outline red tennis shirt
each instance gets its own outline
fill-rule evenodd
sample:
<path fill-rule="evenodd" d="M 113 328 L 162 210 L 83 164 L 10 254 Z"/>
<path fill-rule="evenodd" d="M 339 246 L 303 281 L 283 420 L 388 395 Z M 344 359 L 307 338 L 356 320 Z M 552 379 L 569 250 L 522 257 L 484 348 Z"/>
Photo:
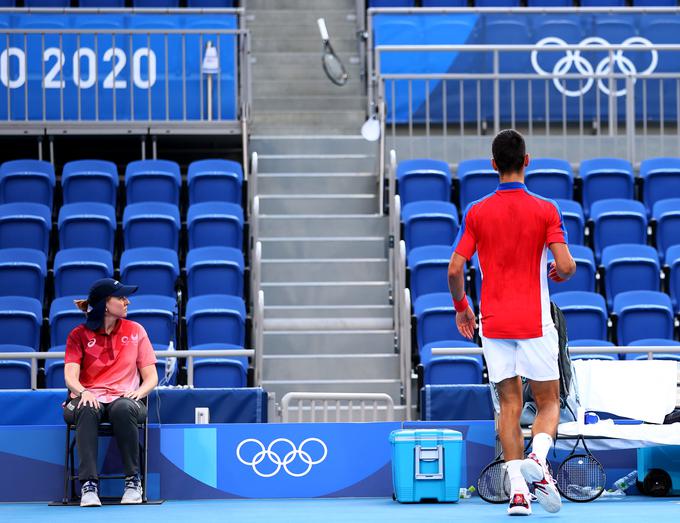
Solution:
<path fill-rule="evenodd" d="M 488 338 L 511 339 L 523 339 L 542 337 L 547 328 L 555 328 L 551 317 L 547 275 L 547 247 L 552 243 L 567 243 L 567 234 L 559 208 L 555 202 L 529 192 L 523 182 L 500 183 L 496 191 L 470 204 L 465 212 L 454 248 L 455 252 L 469 260 L 477 250 L 482 280 L 480 307 L 480 334 Z"/>
<path fill-rule="evenodd" d="M 109 335 L 103 329 L 92 331 L 82 324 L 74 328 L 68 336 L 65 352 L 65 363 L 76 363 L 80 365 L 79 382 L 94 394 L 99 401 L 109 403 L 122 396 L 126 392 L 136 390 L 140 384 L 139 369 L 156 363 L 156 357 L 145 330 L 139 323 L 121 318 Z"/>

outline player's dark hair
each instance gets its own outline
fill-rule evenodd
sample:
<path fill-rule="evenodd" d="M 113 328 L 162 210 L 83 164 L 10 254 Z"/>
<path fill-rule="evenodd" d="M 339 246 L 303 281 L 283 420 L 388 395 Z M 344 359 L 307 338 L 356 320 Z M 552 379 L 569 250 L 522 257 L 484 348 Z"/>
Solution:
<path fill-rule="evenodd" d="M 521 134 L 513 129 L 507 129 L 499 132 L 492 142 L 492 154 L 500 174 L 506 174 L 521 171 L 524 165 L 526 150 L 525 142 Z"/>

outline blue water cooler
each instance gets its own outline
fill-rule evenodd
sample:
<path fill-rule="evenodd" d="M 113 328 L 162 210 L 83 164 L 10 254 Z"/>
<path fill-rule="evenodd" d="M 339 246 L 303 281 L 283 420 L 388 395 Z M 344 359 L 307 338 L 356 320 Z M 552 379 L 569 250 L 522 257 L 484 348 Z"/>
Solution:
<path fill-rule="evenodd" d="M 403 503 L 413 503 L 428 500 L 435 500 L 441 502 L 457 502 L 459 498 L 459 491 L 461 480 L 462 454 L 463 440 L 460 432 L 448 429 L 418 429 L 414 430 L 396 430 L 389 435 L 392 446 L 392 474 L 395 499 Z"/>

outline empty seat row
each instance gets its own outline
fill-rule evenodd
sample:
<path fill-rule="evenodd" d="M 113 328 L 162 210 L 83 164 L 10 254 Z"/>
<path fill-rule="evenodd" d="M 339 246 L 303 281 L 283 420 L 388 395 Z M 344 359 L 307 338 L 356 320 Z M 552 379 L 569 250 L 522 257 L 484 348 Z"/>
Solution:
<path fill-rule="evenodd" d="M 61 249 L 86 247 L 104 249 L 113 253 L 117 228 L 114 209 L 111 205 L 99 203 L 82 203 L 62 206 L 58 220 L 59 244 Z M 159 202 L 147 202 L 127 205 L 122 218 L 124 249 L 152 246 L 178 250 L 181 225 L 179 209 L 176 205 Z M 241 248 L 243 243 L 244 214 L 241 205 L 225 202 L 206 202 L 190 205 L 187 218 L 188 249 L 210 246 Z M 42 204 L 30 203 L 13 203 L 0 205 L 0 248 L 32 248 L 48 253 L 52 226 L 49 209 Z"/>
<path fill-rule="evenodd" d="M 622 7 L 628 4 L 627 0 L 526 0 L 526 6 L 531 7 L 571 7 L 575 5 L 583 7 Z M 521 0 L 471 0 L 470 5 L 477 7 L 518 7 L 524 4 Z M 416 7 L 416 0 L 368 0 L 368 7 L 378 8 L 395 7 Z M 468 7 L 468 0 L 420 0 L 419 5 L 423 7 Z M 631 0 L 631 4 L 636 7 L 665 6 L 677 6 L 677 0 Z"/>
<path fill-rule="evenodd" d="M 61 181 L 64 204 L 88 202 L 109 204 L 115 207 L 119 180 L 116 165 L 111 162 L 98 160 L 80 160 L 64 164 Z M 51 210 L 56 179 L 54 168 L 49 162 L 37 160 L 16 160 L 3 163 L 0 167 L 0 203 L 30 202 L 47 205 Z M 153 201 L 179 205 L 181 182 L 180 166 L 175 162 L 166 160 L 141 160 L 128 163 L 125 174 L 126 198 L 128 204 Z M 243 173 L 240 164 L 228 160 L 211 159 L 195 161 L 189 165 L 187 176 L 189 204 L 217 201 L 240 204 Z"/>
<path fill-rule="evenodd" d="M 635 179 L 632 166 L 629 161 L 616 158 L 596 158 L 582 161 L 578 172 L 582 181 L 583 210 L 586 218 L 590 217 L 592 205 L 599 200 L 612 198 L 633 199 L 634 195 Z M 452 178 L 447 162 L 429 159 L 416 159 L 401 161 L 396 169 L 402 205 L 421 200 L 450 201 Z M 574 196 L 574 174 L 569 163 L 562 159 L 538 158 L 530 161 L 525 173 L 526 186 L 529 190 L 547 198 L 563 200 L 572 200 Z M 680 158 L 654 158 L 642 161 L 639 176 L 643 186 L 642 199 L 646 207 L 647 217 L 651 216 L 655 202 L 670 198 L 680 198 Z M 490 159 L 472 159 L 459 162 L 457 173 L 459 184 L 459 203 L 462 211 L 471 203 L 495 190 L 498 184 L 498 173 L 493 170 Z"/>
<path fill-rule="evenodd" d="M 123 8 L 129 6 L 139 8 L 177 8 L 183 6 L 186 1 L 186 7 L 195 8 L 229 8 L 233 7 L 237 4 L 237 0 L 187 0 L 180 2 L 180 0 L 130 0 L 130 3 L 125 0 L 74 0 L 73 3 L 69 0 L 24 0 L 24 6 L 32 8 L 65 8 L 70 7 L 95 8 Z M 1 0 L 0 5 L 3 7 L 16 7 L 19 1 L 15 0 Z"/>

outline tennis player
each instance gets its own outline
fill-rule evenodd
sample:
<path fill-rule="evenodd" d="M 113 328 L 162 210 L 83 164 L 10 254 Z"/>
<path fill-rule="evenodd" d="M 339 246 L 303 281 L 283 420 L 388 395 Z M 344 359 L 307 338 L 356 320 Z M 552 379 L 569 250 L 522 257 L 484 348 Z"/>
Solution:
<path fill-rule="evenodd" d="M 449 287 L 454 301 L 457 327 L 463 336 L 472 340 L 477 323 L 475 315 L 468 303 L 464 288 L 464 266 L 477 250 L 482 281 L 479 330 L 490 381 L 496 384 L 500 403 L 499 436 L 511 484 L 511 493 L 508 515 L 531 515 L 531 499 L 527 483 L 533 483 L 537 500 L 550 513 L 561 509 L 561 500 L 554 481 L 546 465 L 546 458 L 556 433 L 559 417 L 558 335 L 551 317 L 547 277 L 560 283 L 575 274 L 576 266 L 567 246 L 567 235 L 559 208 L 554 201 L 536 195 L 528 191 L 524 183 L 524 171 L 529 162 L 523 137 L 516 130 L 503 130 L 495 138 L 492 145 L 492 166 L 500 174 L 500 183 L 496 191 L 470 204 L 465 211 L 448 270 Z M 523 440 L 520 423 L 523 400 L 521 376 L 528 379 L 539 410 L 533 425 L 533 444 L 528 459 L 523 459 Z M 551 250 L 555 261 L 547 268 L 547 249 Z"/>

